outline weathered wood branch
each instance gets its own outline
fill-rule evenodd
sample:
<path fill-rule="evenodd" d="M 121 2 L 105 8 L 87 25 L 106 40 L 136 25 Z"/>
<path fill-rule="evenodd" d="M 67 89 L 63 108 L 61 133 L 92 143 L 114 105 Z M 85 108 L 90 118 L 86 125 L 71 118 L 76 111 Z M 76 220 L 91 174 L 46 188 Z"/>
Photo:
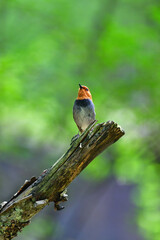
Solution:
<path fill-rule="evenodd" d="M 99 154 L 105 149 L 112 144 L 117 141 L 120 137 L 124 135 L 124 131 L 112 121 L 106 122 L 108 123 L 94 124 L 90 125 L 82 135 L 74 142 L 63 156 L 49 169 L 45 171 L 37 178 L 33 178 L 25 183 L 21 189 L 7 202 L 1 204 L 0 215 L 0 240 L 10 239 L 14 238 L 21 229 L 30 223 L 31 218 L 36 214 L 48 204 L 54 201 L 57 208 L 59 207 L 58 203 L 61 201 L 65 201 L 66 199 L 65 189 L 82 170 Z"/>

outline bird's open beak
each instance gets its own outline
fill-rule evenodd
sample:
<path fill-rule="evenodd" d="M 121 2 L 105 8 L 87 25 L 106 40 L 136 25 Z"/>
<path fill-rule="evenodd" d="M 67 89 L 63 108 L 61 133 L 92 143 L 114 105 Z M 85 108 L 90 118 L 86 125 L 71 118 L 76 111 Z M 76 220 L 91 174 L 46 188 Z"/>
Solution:
<path fill-rule="evenodd" d="M 79 84 L 79 87 L 82 89 L 83 88 L 81 84 Z"/>

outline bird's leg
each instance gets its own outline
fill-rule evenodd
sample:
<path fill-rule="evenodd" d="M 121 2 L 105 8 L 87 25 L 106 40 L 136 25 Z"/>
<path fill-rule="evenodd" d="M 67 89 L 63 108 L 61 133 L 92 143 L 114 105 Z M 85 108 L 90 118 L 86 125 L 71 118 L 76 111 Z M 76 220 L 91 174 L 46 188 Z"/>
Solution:
<path fill-rule="evenodd" d="M 72 145 L 74 141 L 75 142 L 80 136 L 79 131 L 77 135 L 76 133 L 76 135 L 72 137 L 70 145 Z"/>

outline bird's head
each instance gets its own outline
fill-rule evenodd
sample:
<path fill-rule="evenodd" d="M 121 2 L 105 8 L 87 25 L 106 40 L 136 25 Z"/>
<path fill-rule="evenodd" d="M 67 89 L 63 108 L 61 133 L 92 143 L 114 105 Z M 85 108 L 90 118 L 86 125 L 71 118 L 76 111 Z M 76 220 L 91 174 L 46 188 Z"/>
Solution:
<path fill-rule="evenodd" d="M 79 88 L 78 95 L 77 99 L 79 100 L 88 99 L 92 100 L 92 98 L 89 88 L 80 84 L 79 83 Z"/>

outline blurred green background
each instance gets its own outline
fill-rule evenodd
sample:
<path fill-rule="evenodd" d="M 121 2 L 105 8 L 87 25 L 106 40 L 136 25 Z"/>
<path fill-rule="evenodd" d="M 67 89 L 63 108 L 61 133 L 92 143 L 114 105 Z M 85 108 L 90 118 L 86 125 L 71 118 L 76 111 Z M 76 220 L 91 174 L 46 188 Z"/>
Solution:
<path fill-rule="evenodd" d="M 100 122 L 114 120 L 126 130 L 126 135 L 93 161 L 75 181 L 69 187 L 69 201 L 65 204 L 66 208 L 61 212 L 54 212 L 53 206 L 49 206 L 33 219 L 31 224 L 16 238 L 26 240 L 41 240 L 45 239 L 60 240 L 98 240 L 159 240 L 160 235 L 160 103 L 160 3 L 156 0 L 133 0 L 94 0 L 90 1 L 42 0 L 37 1 L 25 0 L 1 0 L 0 5 L 0 202 L 9 199 L 18 189 L 26 179 L 30 179 L 32 175 L 38 176 L 45 169 L 50 167 L 67 149 L 70 143 L 70 139 L 78 132 L 72 116 L 72 107 L 78 91 L 78 83 L 88 86 L 91 91 L 96 110 L 96 117 Z"/>

